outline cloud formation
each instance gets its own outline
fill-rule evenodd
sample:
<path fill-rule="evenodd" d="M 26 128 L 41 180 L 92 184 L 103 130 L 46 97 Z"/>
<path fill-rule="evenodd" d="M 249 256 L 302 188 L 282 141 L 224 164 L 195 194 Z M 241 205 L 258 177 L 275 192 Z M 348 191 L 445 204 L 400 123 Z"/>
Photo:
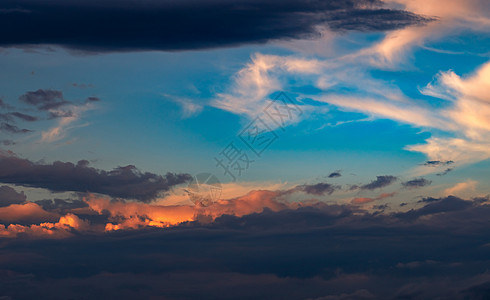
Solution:
<path fill-rule="evenodd" d="M 483 297 L 490 282 L 487 272 L 490 262 L 488 258 L 489 212 L 488 197 L 466 200 L 455 197 L 433 198 L 406 212 L 374 214 L 349 205 L 312 205 L 279 209 L 266 209 L 239 216 L 228 214 L 222 215 L 209 222 L 192 221 L 170 228 L 149 227 L 127 230 L 113 230 L 95 234 L 88 229 L 95 224 L 70 212 L 61 216 L 55 221 L 32 225 L 11 225 L 0 228 L 3 237 L 15 234 L 24 239 L 3 239 L 0 263 L 4 294 L 16 299 L 28 299 L 40 294 L 51 297 L 88 298 L 95 289 L 98 294 L 128 298 L 178 295 L 182 298 L 221 299 L 232 297 L 260 298 L 267 294 L 280 298 L 353 299 L 436 298 L 477 299 Z M 127 205 L 141 211 L 141 215 L 151 213 L 146 204 L 114 202 L 98 202 L 98 209 L 130 215 L 123 206 Z M 259 193 L 238 200 L 254 202 L 254 196 L 265 199 L 273 194 Z"/>

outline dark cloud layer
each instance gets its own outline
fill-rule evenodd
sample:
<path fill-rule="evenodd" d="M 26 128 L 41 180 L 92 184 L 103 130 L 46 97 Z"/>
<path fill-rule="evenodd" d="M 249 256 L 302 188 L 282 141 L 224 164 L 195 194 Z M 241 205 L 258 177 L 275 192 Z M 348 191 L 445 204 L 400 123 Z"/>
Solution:
<path fill-rule="evenodd" d="M 241 217 L 223 216 L 208 224 L 193 222 L 172 228 L 125 231 L 101 235 L 85 234 L 62 240 L 29 240 L 21 239 L 3 240 L 0 249 L 0 295 L 17 299 L 148 299 L 156 298 L 175 299 L 487 299 L 490 294 L 490 260 L 488 254 L 490 250 L 490 206 L 487 198 L 468 200 L 449 197 L 429 201 L 423 207 L 402 213 L 382 214 L 363 212 L 349 206 L 325 205 L 273 212 L 269 210 Z"/>
<path fill-rule="evenodd" d="M 222 0 L 200 1 L 191 0 L 171 1 L 156 1 L 152 0 L 136 1 L 127 0 L 113 1 L 77 0 L 73 1 L 57 0 L 49 1 L 19 0 L 3 0 L 0 4 L 1 15 L 0 22 L 0 46 L 28 46 L 44 44 L 53 44 L 75 49 L 90 51 L 178 50 L 210 48 L 232 46 L 250 43 L 261 43 L 276 39 L 307 38 L 318 36 L 315 28 L 319 25 L 326 25 L 337 31 L 350 30 L 373 31 L 398 29 L 409 25 L 426 23 L 432 19 L 401 10 L 383 9 L 381 0 L 333 0 L 329 1 L 289 0 L 238 0 L 232 1 Z"/>
<path fill-rule="evenodd" d="M 0 182 L 14 184 L 24 186 L 48 189 L 55 192 L 73 191 L 78 192 L 88 192 L 105 194 L 113 197 L 130 198 L 145 202 L 149 202 L 153 200 L 162 192 L 168 191 L 173 186 L 184 183 L 190 180 L 191 176 L 186 174 L 178 174 L 168 173 L 163 176 L 147 172 L 142 173 L 132 166 L 119 167 L 111 171 L 100 170 L 87 166 L 86 161 L 82 161 L 77 164 L 57 161 L 51 164 L 44 164 L 34 163 L 26 159 L 22 159 L 14 156 L 0 155 Z"/>

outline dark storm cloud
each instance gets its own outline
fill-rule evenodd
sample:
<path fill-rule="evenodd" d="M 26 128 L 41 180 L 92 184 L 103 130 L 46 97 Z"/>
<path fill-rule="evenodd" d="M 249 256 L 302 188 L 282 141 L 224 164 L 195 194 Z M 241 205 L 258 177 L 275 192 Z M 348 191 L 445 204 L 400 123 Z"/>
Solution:
<path fill-rule="evenodd" d="M 330 173 L 328 176 L 328 178 L 335 178 L 340 177 L 342 176 L 340 172 L 341 171 L 337 171 Z"/>
<path fill-rule="evenodd" d="M 35 91 L 31 91 L 27 92 L 19 97 L 20 101 L 30 105 L 35 106 L 40 110 L 46 110 L 55 109 L 70 103 L 69 101 L 65 100 L 61 91 L 46 89 L 39 89 Z"/>
<path fill-rule="evenodd" d="M 374 190 L 380 188 L 385 187 L 391 184 L 397 180 L 397 177 L 389 175 L 384 175 L 382 176 L 377 176 L 377 179 L 372 181 L 371 183 L 361 186 L 360 189 L 369 190 Z"/>
<path fill-rule="evenodd" d="M 100 170 L 87 166 L 86 161 L 81 161 L 78 165 L 68 162 L 63 162 L 57 161 L 51 164 L 44 164 L 34 163 L 26 159 L 22 159 L 14 156 L 6 156 L 0 154 L 0 182 L 13 184 L 30 187 L 43 188 L 56 192 L 74 191 L 77 192 L 89 192 L 105 194 L 113 197 L 130 198 L 145 202 L 149 202 L 153 200 L 162 192 L 168 191 L 173 186 L 187 182 L 192 176 L 185 174 L 178 174 L 168 173 L 163 176 L 147 172 L 143 173 L 133 166 L 119 167 L 111 171 Z"/>
<path fill-rule="evenodd" d="M 411 25 L 427 23 L 433 19 L 400 10 L 382 8 L 382 2 L 375 0 L 333 0 L 329 1 L 311 0 L 237 0 L 233 1 L 225 0 L 197 1 L 193 0 L 170 1 L 155 1 L 151 0 L 137 1 L 124 0 L 114 1 L 77 0 L 73 1 L 57 0 L 49 1 L 19 0 L 3 0 L 0 4 L 0 11 L 9 11 L 0 17 L 0 46 L 23 46 L 30 47 L 34 45 L 50 44 L 88 51 L 180 50 L 224 47 L 252 43 L 261 43 L 276 39 L 309 38 L 319 36 L 316 27 L 320 25 L 325 25 L 336 31 L 352 30 L 369 31 L 380 31 L 396 29 Z"/>
<path fill-rule="evenodd" d="M 433 182 L 424 178 L 417 178 L 415 179 L 404 182 L 402 182 L 402 186 L 406 188 L 418 188 L 430 185 Z"/>
<path fill-rule="evenodd" d="M 292 190 L 297 191 L 302 191 L 308 194 L 319 196 L 322 196 L 327 194 L 329 195 L 331 194 L 336 190 L 340 189 L 340 186 L 334 185 L 327 183 L 318 183 L 316 184 L 312 184 L 310 185 L 306 184 L 297 186 Z"/>
<path fill-rule="evenodd" d="M 8 206 L 12 204 L 21 204 L 25 202 L 27 198 L 23 192 L 18 193 L 16 190 L 8 186 L 0 186 L 0 207 L 3 207 Z"/>
<path fill-rule="evenodd" d="M 405 213 L 380 214 L 359 211 L 344 205 L 323 205 L 276 212 L 269 210 L 240 217 L 225 215 L 208 224 L 191 222 L 173 228 L 136 230 L 109 233 L 102 235 L 79 235 L 69 239 L 57 240 L 3 240 L 0 249 L 0 288 L 2 295 L 17 299 L 38 299 L 40 294 L 45 299 L 145 299 L 158 298 L 183 299 L 397 299 L 487 299 L 490 282 L 489 268 L 490 205 L 482 205 L 481 201 L 448 197 L 435 200 L 424 206 Z"/>

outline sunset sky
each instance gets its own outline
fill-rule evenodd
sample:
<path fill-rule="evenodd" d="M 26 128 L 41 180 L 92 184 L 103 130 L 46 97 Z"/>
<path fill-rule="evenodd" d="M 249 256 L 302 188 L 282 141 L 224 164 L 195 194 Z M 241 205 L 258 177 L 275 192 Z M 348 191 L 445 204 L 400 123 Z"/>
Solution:
<path fill-rule="evenodd" d="M 490 229 L 490 59 L 490 2 L 482 0 L 334 0 L 330 1 L 284 0 L 100 0 L 1 0 L 0 9 L 0 299 L 29 299 L 41 293 L 48 299 L 226 299 L 233 298 L 302 299 L 482 298 L 490 292 Z M 192 184 L 212 175 L 218 191 L 211 198 Z"/>

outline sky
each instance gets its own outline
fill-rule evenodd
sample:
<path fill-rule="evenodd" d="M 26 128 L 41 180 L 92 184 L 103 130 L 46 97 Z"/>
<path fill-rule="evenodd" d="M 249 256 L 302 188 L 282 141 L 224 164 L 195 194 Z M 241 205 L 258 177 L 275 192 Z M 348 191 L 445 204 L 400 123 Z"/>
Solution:
<path fill-rule="evenodd" d="M 488 232 L 490 145 L 490 3 L 483 0 L 313 0 L 180 0 L 50 0 L 3 0 L 0 4 L 0 254 L 0 299 L 29 299 L 40 294 L 47 299 L 203 299 L 256 298 L 279 299 L 482 299 L 490 294 Z"/>

